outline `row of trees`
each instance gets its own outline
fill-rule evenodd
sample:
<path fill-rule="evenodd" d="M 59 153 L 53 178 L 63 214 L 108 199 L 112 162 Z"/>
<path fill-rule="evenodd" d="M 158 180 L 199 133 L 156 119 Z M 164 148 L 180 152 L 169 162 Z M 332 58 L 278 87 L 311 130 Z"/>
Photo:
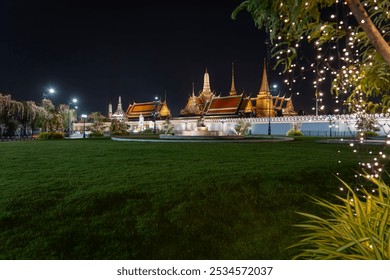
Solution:
<path fill-rule="evenodd" d="M 4 95 L 0 93 L 0 136 L 31 136 L 34 129 L 40 129 L 43 131 L 64 132 L 68 127 L 69 121 L 75 120 L 75 110 L 70 109 L 68 105 L 62 104 L 56 108 L 49 99 L 43 99 L 41 104 L 37 105 L 34 101 L 19 101 L 12 99 L 11 95 Z"/>
<path fill-rule="evenodd" d="M 41 104 L 37 104 L 32 101 L 19 101 L 12 99 L 11 95 L 6 95 L 0 94 L 0 137 L 7 137 L 20 136 L 18 137 L 32 136 L 33 131 L 38 129 L 42 132 L 56 132 L 63 133 L 67 131 L 70 123 L 77 120 L 76 111 L 65 104 L 61 104 L 57 107 L 48 99 L 43 99 Z M 94 112 L 87 116 L 87 120 L 92 123 L 89 127 L 93 137 L 102 136 L 106 119 L 100 112 Z M 128 128 L 125 123 L 118 120 L 112 119 L 110 127 L 111 134 L 127 134 Z M 165 131 L 172 129 L 168 121 L 164 126 Z"/>

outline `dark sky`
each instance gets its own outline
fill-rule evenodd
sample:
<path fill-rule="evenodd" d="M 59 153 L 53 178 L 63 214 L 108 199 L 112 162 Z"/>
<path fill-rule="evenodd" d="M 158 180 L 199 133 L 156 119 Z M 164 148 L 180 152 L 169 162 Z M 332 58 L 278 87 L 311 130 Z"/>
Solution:
<path fill-rule="evenodd" d="M 1 0 L 0 5 L 0 93 L 11 94 L 14 99 L 40 101 L 43 92 L 46 88 L 53 87 L 58 91 L 52 99 L 55 104 L 64 103 L 74 97 L 79 98 L 79 113 L 89 113 L 97 110 L 107 115 L 108 102 L 112 101 L 115 111 L 118 97 L 121 94 L 124 109 L 134 101 L 139 102 L 150 101 L 156 96 L 164 98 L 166 92 L 168 104 L 174 116 L 185 106 L 194 81 L 196 93 L 201 90 L 206 66 L 210 75 L 211 88 L 219 94 L 227 95 L 230 89 L 231 77 L 231 63 L 235 62 L 236 88 L 239 93 L 244 92 L 256 96 L 260 86 L 263 63 L 266 53 L 264 33 L 256 28 L 248 13 L 242 12 L 235 21 L 231 19 L 231 13 L 241 1 L 214 1 L 208 0 L 186 1 L 177 1 L 79 0 Z M 302 109 L 303 95 L 293 99 L 297 110 Z M 270 73 L 270 83 L 276 82 L 280 84 L 282 79 L 275 73 Z"/>

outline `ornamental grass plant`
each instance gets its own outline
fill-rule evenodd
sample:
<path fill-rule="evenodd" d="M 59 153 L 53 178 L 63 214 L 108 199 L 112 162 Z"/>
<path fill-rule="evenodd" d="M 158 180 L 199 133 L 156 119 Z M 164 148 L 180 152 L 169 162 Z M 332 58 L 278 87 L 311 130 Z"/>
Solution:
<path fill-rule="evenodd" d="M 363 189 L 362 195 L 358 195 L 348 184 L 340 180 L 347 190 L 347 197 L 336 196 L 339 203 L 333 203 L 323 199 L 314 198 L 315 203 L 319 206 L 327 210 L 328 214 L 327 218 L 307 213 L 299 213 L 308 220 L 296 226 L 301 228 L 307 232 L 301 241 L 293 246 L 301 248 L 303 251 L 294 258 L 297 259 L 331 259 L 354 260 L 377 260 L 390 259 L 390 186 L 382 180 L 376 179 L 367 175 L 369 182 L 374 184 L 375 187 L 373 193 Z"/>

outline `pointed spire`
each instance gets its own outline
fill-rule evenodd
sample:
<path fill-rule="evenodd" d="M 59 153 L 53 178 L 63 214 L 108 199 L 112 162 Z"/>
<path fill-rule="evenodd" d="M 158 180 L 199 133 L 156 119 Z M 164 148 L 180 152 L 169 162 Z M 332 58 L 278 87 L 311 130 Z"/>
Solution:
<path fill-rule="evenodd" d="M 264 66 L 262 80 L 261 86 L 259 92 L 259 94 L 270 93 L 269 85 L 267 77 L 266 60 L 265 58 L 264 61 Z"/>
<path fill-rule="evenodd" d="M 118 112 L 123 112 L 121 98 L 121 96 L 119 96 L 118 104 L 117 111 Z"/>
<path fill-rule="evenodd" d="M 232 95 L 236 95 L 237 93 L 235 88 L 234 77 L 234 63 L 232 63 L 232 77 L 231 86 L 230 93 L 229 93 L 232 97 Z"/>
<path fill-rule="evenodd" d="M 207 71 L 207 67 L 206 70 L 206 71 L 204 75 L 203 93 L 209 94 L 210 92 L 211 94 L 210 86 L 209 75 Z"/>
<path fill-rule="evenodd" d="M 196 96 L 195 95 L 194 88 L 194 81 L 192 84 L 192 97 Z"/>

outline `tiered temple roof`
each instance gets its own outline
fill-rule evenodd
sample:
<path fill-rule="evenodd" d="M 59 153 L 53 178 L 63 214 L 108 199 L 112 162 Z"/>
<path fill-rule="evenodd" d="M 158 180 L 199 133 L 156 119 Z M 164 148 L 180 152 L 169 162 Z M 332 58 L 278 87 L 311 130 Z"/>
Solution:
<path fill-rule="evenodd" d="M 239 112 L 240 106 L 243 99 L 243 95 L 239 95 L 235 95 L 220 97 L 215 97 L 208 103 L 205 111 L 205 115 L 209 116 L 212 115 L 237 115 Z"/>
<path fill-rule="evenodd" d="M 132 119 L 138 119 L 142 113 L 143 118 L 151 118 L 156 111 L 157 115 L 157 118 L 162 119 L 169 117 L 170 117 L 170 111 L 167 105 L 166 100 L 162 103 L 160 99 L 159 101 L 155 101 L 139 103 L 133 102 L 133 104 L 130 104 L 126 112 L 126 114 L 127 118 Z"/>
<path fill-rule="evenodd" d="M 297 112 L 295 112 L 291 97 L 279 96 L 274 96 L 273 99 L 274 109 L 277 111 L 282 112 L 280 113 L 284 116 L 288 116 L 297 115 Z"/>

